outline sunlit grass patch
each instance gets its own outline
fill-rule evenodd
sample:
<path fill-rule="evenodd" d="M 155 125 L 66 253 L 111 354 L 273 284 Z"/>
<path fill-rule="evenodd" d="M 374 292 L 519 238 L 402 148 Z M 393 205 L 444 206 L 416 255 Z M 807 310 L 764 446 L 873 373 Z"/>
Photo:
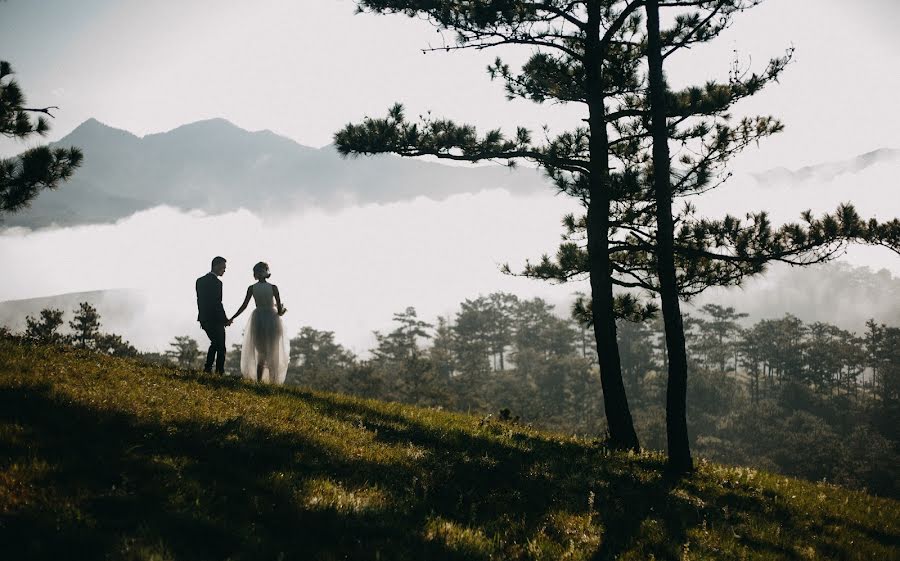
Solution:
<path fill-rule="evenodd" d="M 489 559 L 489 552 L 493 549 L 493 545 L 481 529 L 468 527 L 457 522 L 439 517 L 435 517 L 428 520 L 424 533 L 425 540 L 436 541 L 443 545 L 450 551 L 474 559 Z"/>
<path fill-rule="evenodd" d="M 387 508 L 390 503 L 389 495 L 376 487 L 363 487 L 349 488 L 339 482 L 324 478 L 314 478 L 306 481 L 297 498 L 310 509 L 331 509 L 359 513 L 383 510 Z"/>

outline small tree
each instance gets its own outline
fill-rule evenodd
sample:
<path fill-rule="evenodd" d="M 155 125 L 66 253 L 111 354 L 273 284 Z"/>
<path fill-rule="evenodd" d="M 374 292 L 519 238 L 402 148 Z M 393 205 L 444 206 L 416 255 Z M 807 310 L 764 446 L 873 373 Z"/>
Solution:
<path fill-rule="evenodd" d="M 420 339 L 430 339 L 431 335 L 427 331 L 434 326 L 417 318 L 416 309 L 408 306 L 404 312 L 394 314 L 394 322 L 400 325 L 386 335 L 375 331 L 378 346 L 371 350 L 373 357 L 371 363 L 381 374 L 385 382 L 386 398 L 424 405 L 439 403 L 444 396 L 444 389 L 440 383 L 444 378 L 435 371 L 424 348 L 419 345 Z"/>
<path fill-rule="evenodd" d="M 720 372 L 725 373 L 729 361 L 733 361 L 734 370 L 736 373 L 738 363 L 736 343 L 741 330 L 738 320 L 746 318 L 749 314 L 736 312 L 733 307 L 725 307 L 715 304 L 705 304 L 700 311 L 705 317 L 698 319 L 699 335 L 698 339 L 690 349 L 702 357 L 704 365 L 709 368 L 715 368 Z"/>
<path fill-rule="evenodd" d="M 100 316 L 96 308 L 92 306 L 89 302 L 82 302 L 76 310 L 73 320 L 69 321 L 69 326 L 72 331 L 71 340 L 76 347 L 83 348 L 95 348 L 100 334 Z"/>
<path fill-rule="evenodd" d="M 393 321 L 400 325 L 386 335 L 376 331 L 375 335 L 378 345 L 372 352 L 376 362 L 391 362 L 395 363 L 420 357 L 422 351 L 418 343 L 419 339 L 428 339 L 432 337 L 426 330 L 432 328 L 431 324 L 418 319 L 415 307 L 407 307 L 404 312 L 394 314 Z"/>
<path fill-rule="evenodd" d="M 202 355 L 197 341 L 189 336 L 176 336 L 170 344 L 170 349 L 164 354 L 180 368 L 187 369 L 196 368 L 202 359 Z"/>
<path fill-rule="evenodd" d="M 121 357 L 134 357 L 139 355 L 138 350 L 121 336 L 116 334 L 98 334 L 95 339 L 95 349 L 105 354 Z"/>
<path fill-rule="evenodd" d="M 63 341 L 64 337 L 57 332 L 64 322 L 63 319 L 63 311 L 58 309 L 42 309 L 38 319 L 28 316 L 26 318 L 26 326 L 25 336 L 30 339 L 44 343 L 58 343 Z"/>

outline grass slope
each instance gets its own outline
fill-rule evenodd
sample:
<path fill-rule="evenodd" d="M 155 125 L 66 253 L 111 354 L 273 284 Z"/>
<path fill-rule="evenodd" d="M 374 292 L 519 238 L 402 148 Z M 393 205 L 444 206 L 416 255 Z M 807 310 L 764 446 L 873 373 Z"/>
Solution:
<path fill-rule="evenodd" d="M 0 350 L 0 559 L 384 559 L 897 559 L 900 546 L 900 503 L 830 486 L 750 470 L 701 462 L 694 478 L 675 483 L 662 476 L 662 459 L 655 455 L 614 454 L 583 440 L 539 432 L 522 426 L 400 405 L 290 389 L 265 387 L 59 348 L 22 345 L 3 339 Z"/>

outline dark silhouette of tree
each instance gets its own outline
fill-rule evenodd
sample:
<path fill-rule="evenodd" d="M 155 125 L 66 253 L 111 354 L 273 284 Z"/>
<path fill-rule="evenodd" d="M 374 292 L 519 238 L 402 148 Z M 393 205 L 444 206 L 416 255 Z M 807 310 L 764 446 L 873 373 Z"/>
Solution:
<path fill-rule="evenodd" d="M 668 361 L 667 412 L 667 445 L 670 469 L 682 473 L 692 472 L 693 468 L 687 429 L 687 352 L 679 300 L 674 246 L 675 228 L 673 215 L 668 120 L 663 77 L 663 48 L 661 43 L 658 0 L 646 0 L 648 72 L 648 101 L 652 139 L 653 184 L 656 209 L 656 265 L 663 318 Z"/>
<path fill-rule="evenodd" d="M 97 351 L 113 356 L 122 357 L 135 357 L 140 355 L 139 351 L 127 341 L 124 340 L 121 335 L 103 333 L 96 336 L 94 347 Z"/>
<path fill-rule="evenodd" d="M 74 319 L 68 323 L 72 334 L 62 334 L 58 331 L 64 322 L 64 311 L 57 309 L 42 309 L 38 318 L 26 315 L 26 329 L 24 334 L 25 338 L 41 343 L 70 343 L 80 348 L 88 348 L 111 356 L 128 357 L 135 357 L 140 355 L 137 349 L 120 335 L 100 332 L 101 318 L 96 309 L 87 302 L 83 302 L 75 312 Z"/>
<path fill-rule="evenodd" d="M 64 322 L 63 317 L 63 311 L 58 309 L 42 309 L 38 319 L 26 315 L 26 326 L 25 337 L 43 343 L 59 343 L 64 341 L 65 337 L 57 332 Z"/>
<path fill-rule="evenodd" d="M 608 115 L 607 104 L 615 105 L 618 98 L 636 92 L 635 68 L 641 54 L 633 52 L 627 40 L 639 23 L 633 17 L 640 3 L 609 0 L 526 2 L 485 0 L 461 3 L 451 0 L 361 0 L 360 9 L 380 13 L 403 13 L 413 17 L 424 17 L 442 29 L 457 33 L 458 44 L 445 50 L 461 48 L 483 49 L 498 45 L 521 45 L 534 50 L 518 75 L 499 59 L 488 69 L 492 77 L 504 81 L 508 96 L 543 102 L 580 103 L 586 108 L 586 126 L 561 134 L 542 144 L 534 144 L 529 131 L 520 127 L 511 139 L 495 129 L 479 136 L 473 127 L 441 119 L 423 118 L 420 123 L 407 122 L 401 105 L 393 106 L 385 119 L 367 119 L 360 125 L 349 125 L 335 135 L 335 143 L 342 154 L 369 154 L 391 152 L 405 156 L 429 155 L 462 161 L 503 160 L 512 163 L 523 158 L 539 164 L 560 191 L 578 198 L 588 208 L 587 226 L 588 256 L 585 269 L 590 272 L 593 323 L 611 445 L 617 448 L 639 448 L 624 389 L 616 340 L 614 283 L 611 276 L 610 235 L 616 224 L 614 202 L 622 181 L 610 171 L 610 148 L 607 127 L 616 114 L 613 108 Z"/>
<path fill-rule="evenodd" d="M 70 177 L 83 160 L 82 154 L 76 147 L 51 149 L 45 146 L 28 149 L 14 158 L 0 159 L 0 217 L 23 210 L 43 189 L 54 189 Z M 26 140 L 36 135 L 43 136 L 49 131 L 49 123 L 46 119 L 56 107 L 33 108 L 27 106 L 25 97 L 17 82 L 12 78 L 13 72 L 11 64 L 0 60 L 0 135 L 10 139 Z"/>
<path fill-rule="evenodd" d="M 745 146 L 748 138 L 758 139 L 781 130 L 781 124 L 767 117 L 745 120 L 737 127 L 718 124 L 712 117 L 728 121 L 727 111 L 736 101 L 753 94 L 778 77 L 790 57 L 772 60 L 766 72 L 746 78 L 733 73 L 728 85 L 706 84 L 704 88 L 690 88 L 679 94 L 669 96 L 663 70 L 664 59 L 686 44 L 711 41 L 726 27 L 734 14 L 759 4 L 762 0 L 699 0 L 695 2 L 665 2 L 646 0 L 646 44 L 648 68 L 647 106 L 652 139 L 652 172 L 656 216 L 655 257 L 669 361 L 669 382 L 667 394 L 667 432 L 670 469 L 681 473 L 693 471 L 686 421 L 687 354 L 679 300 L 680 294 L 676 246 L 681 240 L 675 228 L 672 201 L 687 182 L 694 191 L 715 187 L 715 170 L 723 168 L 731 155 Z M 852 210 L 839 209 L 837 215 L 843 219 L 842 238 L 891 245 L 899 253 L 898 222 L 885 226 L 862 222 Z M 660 5 L 696 8 L 676 18 L 673 28 L 662 32 L 660 28 Z M 673 172 L 669 148 L 670 139 L 684 146 L 699 143 L 701 149 L 680 158 L 681 169 Z M 745 262 L 739 268 L 738 277 L 755 271 L 761 264 L 779 257 L 781 248 L 763 246 L 760 262 Z M 801 247 L 800 255 L 808 253 L 808 233 L 795 229 L 792 243 Z M 701 250 L 698 261 L 715 245 L 707 244 L 693 247 Z M 704 275 L 699 278 L 701 286 L 714 280 Z M 821 261 L 820 255 L 813 248 L 813 261 Z M 718 264 L 723 258 L 715 254 L 709 257 Z"/>
<path fill-rule="evenodd" d="M 590 279 L 593 318 L 612 445 L 637 447 L 621 377 L 620 356 L 615 342 L 617 301 L 613 286 L 647 289 L 663 300 L 670 382 L 672 469 L 690 472 L 692 463 L 687 445 L 685 413 L 687 358 L 679 298 L 689 298 L 711 286 L 739 284 L 746 276 L 762 272 L 771 260 L 803 265 L 830 259 L 850 241 L 884 245 L 896 250 L 900 244 L 900 222 L 863 221 L 849 204 L 820 219 L 804 212 L 804 223 L 772 228 L 765 213 L 750 214 L 746 221 L 729 216 L 721 220 L 697 219 L 689 206 L 678 221 L 671 211 L 673 198 L 700 194 L 723 183 L 728 159 L 743 148 L 781 130 L 781 124 L 768 116 L 728 123 L 729 108 L 777 79 L 792 55 L 773 59 L 763 73 L 749 75 L 736 69 L 725 84 L 714 83 L 670 93 L 663 79 L 662 62 L 675 52 L 713 39 L 727 27 L 733 15 L 759 3 L 755 0 L 652 2 L 646 5 L 656 22 L 642 36 L 640 14 L 644 1 L 527 2 L 507 0 L 460 2 L 432 0 L 363 0 L 360 9 L 424 17 L 458 34 L 457 48 L 485 48 L 497 45 L 529 45 L 536 51 L 517 74 L 499 60 L 489 68 L 493 77 L 504 80 L 508 96 L 534 100 L 584 103 L 587 127 L 533 144 L 529 131 L 520 128 L 512 139 L 495 130 L 479 136 L 473 127 L 426 116 L 416 123 L 407 121 L 399 104 L 390 110 L 386 119 L 367 119 L 359 125 L 349 125 L 336 135 L 337 148 L 346 154 L 392 152 L 406 156 L 432 155 L 465 161 L 529 159 L 543 168 L 561 191 L 579 198 L 588 210 L 583 218 L 566 217 L 567 238 L 553 262 L 548 258 L 525 268 L 526 276 L 562 281 L 583 275 Z M 659 30 L 658 7 L 693 10 L 675 17 L 671 29 Z M 667 142 L 677 142 L 684 148 L 675 168 L 671 166 Z M 639 73 L 646 57 L 648 72 L 644 80 Z"/>
<path fill-rule="evenodd" d="M 763 272 L 767 264 L 776 260 L 802 266 L 830 260 L 850 242 L 882 245 L 900 252 L 900 220 L 883 223 L 862 220 L 850 204 L 840 205 L 836 212 L 816 219 L 808 212 L 802 214 L 804 223 L 773 228 L 765 213 L 748 214 L 747 222 L 729 215 L 719 221 L 696 217 L 690 204 L 676 215 L 672 211 L 674 198 L 701 194 L 722 184 L 729 177 L 725 170 L 729 159 L 743 148 L 781 130 L 783 125 L 771 117 L 746 118 L 732 125 L 729 113 L 733 105 L 776 80 L 790 60 L 791 54 L 771 60 L 762 74 L 749 74 L 734 68 L 727 83 L 712 82 L 673 93 L 667 88 L 662 62 L 679 49 L 712 40 L 728 26 L 734 14 L 758 4 L 758 0 L 700 0 L 684 2 L 643 1 L 648 15 L 646 34 L 628 44 L 647 57 L 647 76 L 639 82 L 645 89 L 626 96 L 614 115 L 613 129 L 619 134 L 614 151 L 621 165 L 622 192 L 616 199 L 623 208 L 613 249 L 612 274 L 622 276 L 623 284 L 658 295 L 662 304 L 669 383 L 667 402 L 670 419 L 670 468 L 681 473 L 693 469 L 686 432 L 685 403 L 688 366 L 685 329 L 678 299 L 689 299 L 710 287 L 740 284 L 746 277 Z M 562 282 L 589 275 L 590 240 L 584 247 L 588 218 L 565 217 L 566 236 L 554 260 L 545 255 L 539 263 L 525 267 L 525 275 Z M 673 19 L 672 28 L 659 30 L 659 7 L 688 9 Z M 669 154 L 669 141 L 678 146 L 680 153 L 675 166 Z"/>
<path fill-rule="evenodd" d="M 73 320 L 69 321 L 69 326 L 72 331 L 71 340 L 76 347 L 83 348 L 95 348 L 100 331 L 100 316 L 96 308 L 87 302 L 82 302 L 76 310 Z"/>

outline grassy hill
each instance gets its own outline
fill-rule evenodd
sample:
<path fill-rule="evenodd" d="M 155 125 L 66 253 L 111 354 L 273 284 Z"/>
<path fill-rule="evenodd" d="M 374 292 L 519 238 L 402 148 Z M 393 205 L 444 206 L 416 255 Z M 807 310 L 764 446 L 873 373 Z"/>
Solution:
<path fill-rule="evenodd" d="M 762 472 L 701 462 L 695 477 L 675 483 L 663 476 L 661 456 L 610 453 L 597 444 L 499 421 L 335 395 L 267 387 L 62 348 L 31 346 L 0 338 L 0 559 L 23 559 L 441 559 L 900 559 L 900 503 L 823 484 L 804 482 Z"/>

